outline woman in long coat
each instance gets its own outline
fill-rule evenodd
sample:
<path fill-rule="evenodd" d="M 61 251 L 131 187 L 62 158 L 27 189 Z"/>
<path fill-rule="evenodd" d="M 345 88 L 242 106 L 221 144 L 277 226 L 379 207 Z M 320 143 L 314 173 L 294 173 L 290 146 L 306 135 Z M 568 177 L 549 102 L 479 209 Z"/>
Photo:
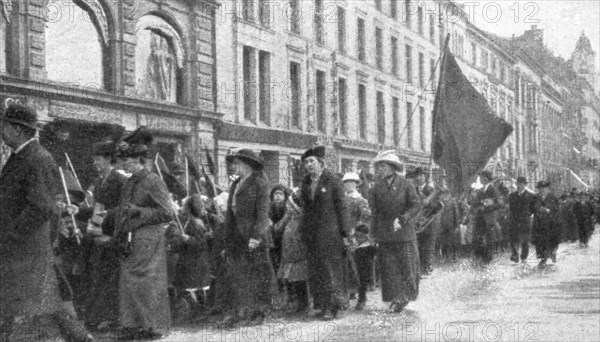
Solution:
<path fill-rule="evenodd" d="M 540 259 L 539 266 L 545 265 L 548 258 L 551 258 L 554 263 L 556 262 L 556 251 L 560 242 L 561 234 L 558 215 L 559 211 L 559 202 L 557 197 L 549 191 L 550 183 L 545 181 L 540 181 L 537 185 L 539 192 L 534 205 L 534 221 L 532 231 L 532 243 L 536 249 L 536 256 Z"/>
<path fill-rule="evenodd" d="M 268 233 L 269 222 L 268 217 L 269 200 L 268 181 L 263 170 L 263 162 L 252 150 L 242 149 L 227 158 L 228 162 L 232 163 L 240 177 L 232 183 L 228 200 L 224 237 L 227 278 L 231 281 L 232 299 L 233 307 L 228 308 L 228 313 L 219 324 L 222 327 L 230 327 L 236 324 L 261 324 L 270 305 L 274 289 L 274 271 L 270 260 L 269 249 L 272 245 Z"/>
<path fill-rule="evenodd" d="M 344 282 L 344 266 L 347 240 L 350 230 L 349 221 L 344 190 L 341 178 L 329 170 L 324 168 L 325 146 L 318 146 L 308 150 L 302 155 L 302 159 L 308 172 L 302 183 L 301 192 L 302 201 L 306 207 L 302 229 L 303 238 L 308 249 L 307 254 L 310 290 L 313 296 L 314 308 L 322 310 L 316 314 L 326 320 L 336 318 L 338 310 L 347 305 L 347 299 Z"/>
<path fill-rule="evenodd" d="M 408 303 L 417 299 L 419 290 L 420 272 L 420 267 L 416 233 L 413 225 L 410 220 L 420 208 L 420 200 L 412 183 L 406 180 L 398 171 L 402 166 L 399 159 L 392 150 L 380 153 L 373 161 L 379 178 L 371 190 L 370 203 L 372 214 L 372 237 L 379 247 L 379 253 L 378 257 L 381 276 L 382 298 L 384 302 L 391 302 L 390 309 L 394 312 L 401 312 Z"/>
<path fill-rule="evenodd" d="M 144 144 L 131 141 L 121 143 L 117 153 L 121 168 L 132 175 L 124 185 L 116 212 L 115 244 L 122 256 L 120 272 L 119 289 L 120 324 L 123 330 L 123 338 L 157 338 L 167 333 L 171 323 L 167 279 L 167 267 L 165 225 L 171 221 L 171 204 L 165 183 L 157 176 L 144 167 L 145 159 L 148 149 Z"/>

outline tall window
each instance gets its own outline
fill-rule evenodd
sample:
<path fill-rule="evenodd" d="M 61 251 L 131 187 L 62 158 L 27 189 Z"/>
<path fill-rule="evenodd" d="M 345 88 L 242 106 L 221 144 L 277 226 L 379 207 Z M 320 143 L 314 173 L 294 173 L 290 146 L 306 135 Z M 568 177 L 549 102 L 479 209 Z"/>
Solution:
<path fill-rule="evenodd" d="M 314 27 L 315 33 L 314 31 L 315 36 L 314 38 L 316 43 L 322 45 L 324 44 L 324 25 L 323 0 L 315 0 Z"/>
<path fill-rule="evenodd" d="M 357 22 L 357 55 L 359 61 L 364 62 L 365 62 L 365 54 L 366 56 L 365 49 L 365 23 L 364 19 L 358 17 Z"/>
<path fill-rule="evenodd" d="M 399 99 L 396 97 L 392 97 L 392 104 L 393 126 L 393 132 L 394 146 L 399 146 L 400 142 L 400 116 Z"/>
<path fill-rule="evenodd" d="M 409 44 L 405 46 L 406 60 L 406 80 L 407 82 L 411 82 L 413 81 L 412 70 L 412 48 Z"/>
<path fill-rule="evenodd" d="M 9 13 L 4 12 L 9 12 L 8 8 L 4 8 L 3 3 L 0 2 L 0 73 L 5 73 L 6 71 L 7 48 L 6 47 L 7 37 L 6 32 L 8 27 L 7 22 L 9 17 Z"/>
<path fill-rule="evenodd" d="M 255 0 L 242 0 L 242 15 L 243 19 L 250 21 L 254 21 L 255 19 Z"/>
<path fill-rule="evenodd" d="M 406 24 L 409 29 L 412 28 L 412 9 L 413 5 L 411 4 L 411 0 L 405 0 L 405 20 Z"/>
<path fill-rule="evenodd" d="M 520 133 L 520 129 L 519 122 L 516 122 L 515 125 L 515 139 L 516 157 L 519 158 L 520 158 L 521 154 L 521 150 L 520 148 L 521 144 Z"/>
<path fill-rule="evenodd" d="M 383 70 L 383 36 L 381 28 L 377 27 L 376 28 L 375 32 L 376 50 L 376 65 L 379 70 Z"/>
<path fill-rule="evenodd" d="M 260 24 L 265 27 L 270 27 L 270 19 L 271 21 L 270 15 L 271 17 L 270 9 L 271 3 L 267 0 L 259 0 L 259 16 Z"/>
<path fill-rule="evenodd" d="M 417 11 L 417 18 L 418 22 L 417 24 L 418 30 L 418 34 L 423 35 L 424 33 L 423 24 L 424 26 L 424 21 L 423 10 L 422 6 L 418 6 Z"/>
<path fill-rule="evenodd" d="M 291 123 L 293 128 L 301 128 L 301 72 L 300 63 L 290 62 L 290 81 L 291 99 Z"/>
<path fill-rule="evenodd" d="M 316 94 L 317 128 L 319 132 L 325 133 L 326 129 L 326 95 L 325 93 L 326 89 L 326 85 L 325 72 L 317 70 L 316 75 Z"/>
<path fill-rule="evenodd" d="M 380 0 L 375 0 L 375 6 L 378 11 L 381 11 L 382 9 L 382 1 Z"/>
<path fill-rule="evenodd" d="M 406 127 L 407 143 L 407 147 L 410 149 L 414 148 L 413 147 L 413 130 L 412 119 L 413 105 L 411 102 L 407 102 L 406 117 L 407 126 Z"/>
<path fill-rule="evenodd" d="M 435 44 L 435 33 L 436 15 L 434 14 L 430 14 L 429 17 L 429 39 L 432 44 Z"/>
<path fill-rule="evenodd" d="M 260 115 L 259 120 L 270 126 L 271 103 L 270 86 L 270 53 L 263 51 L 259 51 L 259 93 Z"/>
<path fill-rule="evenodd" d="M 376 95 L 377 107 L 377 117 L 378 139 L 378 143 L 385 144 L 385 111 L 384 96 L 383 92 L 377 91 Z"/>
<path fill-rule="evenodd" d="M 142 97 L 169 102 L 178 102 L 181 89 L 181 79 L 183 63 L 183 45 L 178 32 L 170 25 L 160 17 L 152 15 L 148 15 L 139 19 L 137 25 L 137 41 L 135 49 L 135 69 L 137 93 Z"/>
<path fill-rule="evenodd" d="M 96 13 L 99 9 L 81 6 L 76 2 L 74 8 L 87 16 L 88 20 L 71 20 L 70 16 L 57 13 L 48 15 L 56 19 L 46 23 L 45 38 L 45 64 L 48 80 L 63 82 L 82 87 L 100 89 L 104 88 L 104 68 L 103 64 L 104 52 L 108 42 L 104 25 L 100 24 L 105 17 L 103 13 Z M 176 76 L 176 65 L 174 59 L 174 52 L 167 39 L 163 36 L 155 34 L 148 30 L 144 30 L 138 33 L 139 47 L 135 53 L 143 56 L 139 62 L 145 65 L 151 62 L 160 62 L 165 69 L 164 73 L 166 82 L 174 81 Z M 156 95 L 174 101 L 175 94 L 174 89 L 168 89 Z M 0 12 L 0 21 L 4 27 L 1 31 L 6 32 L 5 16 Z M 5 11 L 7 3 L 0 2 L 1 12 Z M 2 61 L 6 58 L 6 51 L 2 51 Z M 2 45 L 6 44 L 6 37 L 2 36 Z M 169 90 L 173 90 L 173 96 L 166 94 Z M 145 88 L 141 91 L 156 89 L 150 89 Z M 96 27 L 94 22 L 100 23 Z M 17 20 L 14 16 L 11 20 Z"/>
<path fill-rule="evenodd" d="M 398 39 L 392 35 L 391 40 L 391 68 L 392 74 L 396 75 L 397 77 L 398 73 Z"/>
<path fill-rule="evenodd" d="M 390 17 L 394 19 L 397 19 L 398 17 L 398 10 L 397 1 L 400 1 L 398 0 L 390 0 Z"/>
<path fill-rule="evenodd" d="M 340 133 L 345 136 L 348 134 L 347 129 L 347 86 L 346 79 L 342 78 L 339 78 L 338 83 L 338 106 L 339 110 L 340 128 Z"/>
<path fill-rule="evenodd" d="M 493 76 L 494 76 L 498 75 L 496 74 L 497 68 L 497 60 L 495 56 L 493 58 L 492 56 L 492 61 L 491 70 L 492 68 L 491 72 Z"/>
<path fill-rule="evenodd" d="M 420 106 L 419 109 L 419 121 L 420 149 L 425 152 L 426 146 L 426 123 L 425 112 L 424 107 Z"/>
<path fill-rule="evenodd" d="M 487 51 L 486 51 L 482 49 L 481 52 L 481 62 L 482 64 L 481 66 L 485 72 L 486 71 L 488 70 L 488 55 Z"/>
<path fill-rule="evenodd" d="M 243 46 L 243 75 L 244 83 L 243 85 L 244 89 L 243 93 L 244 97 L 244 118 L 249 121 L 256 122 L 256 85 L 256 53 L 254 48 L 247 46 Z"/>
<path fill-rule="evenodd" d="M 430 73 L 431 83 L 434 90 L 435 88 L 437 83 L 436 72 L 435 60 L 434 59 L 430 59 Z"/>
<path fill-rule="evenodd" d="M 300 0 L 290 0 L 290 30 L 295 33 L 300 33 L 300 25 L 301 21 L 300 8 Z"/>
<path fill-rule="evenodd" d="M 425 79 L 424 68 L 425 68 L 424 61 L 424 56 L 422 52 L 419 52 L 418 56 L 419 70 L 418 68 L 419 76 L 419 85 L 422 87 L 424 87 L 425 83 Z"/>
<path fill-rule="evenodd" d="M 477 65 L 477 50 L 476 45 L 475 43 L 471 43 L 471 63 L 475 68 Z"/>
<path fill-rule="evenodd" d="M 506 67 L 504 63 L 500 63 L 500 79 L 503 83 L 504 82 L 506 81 Z"/>
<path fill-rule="evenodd" d="M 366 86 L 362 84 L 358 84 L 358 107 L 359 129 L 359 137 L 364 140 L 366 139 L 367 123 L 367 115 L 366 92 Z"/>
<path fill-rule="evenodd" d="M 338 37 L 338 49 L 340 53 L 345 54 L 346 52 L 346 20 L 345 9 L 341 7 L 337 6 L 337 15 Z"/>

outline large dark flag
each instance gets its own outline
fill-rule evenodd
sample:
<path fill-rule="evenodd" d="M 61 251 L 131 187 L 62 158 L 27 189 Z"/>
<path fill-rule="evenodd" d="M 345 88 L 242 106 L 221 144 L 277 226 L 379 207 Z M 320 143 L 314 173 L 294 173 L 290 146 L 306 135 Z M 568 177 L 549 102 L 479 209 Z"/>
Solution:
<path fill-rule="evenodd" d="M 432 148 L 433 160 L 446 171 L 448 187 L 452 193 L 459 194 L 467 189 L 474 175 L 480 172 L 499 147 L 511 133 L 513 129 L 509 123 L 494 114 L 484 97 L 475 88 L 464 75 L 447 45 L 444 51 L 440 71 L 440 78 L 435 100 L 433 118 L 433 131 Z"/>

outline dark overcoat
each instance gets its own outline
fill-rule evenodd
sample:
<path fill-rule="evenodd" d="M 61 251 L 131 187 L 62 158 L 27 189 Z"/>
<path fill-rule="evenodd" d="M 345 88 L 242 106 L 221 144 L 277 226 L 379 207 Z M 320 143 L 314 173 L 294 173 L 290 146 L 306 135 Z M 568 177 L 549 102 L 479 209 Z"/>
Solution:
<path fill-rule="evenodd" d="M 493 258 L 492 254 L 494 245 L 498 240 L 500 228 L 497 219 L 497 211 L 503 208 L 503 204 L 501 200 L 500 193 L 496 187 L 490 183 L 487 187 L 477 191 L 473 200 L 472 205 L 475 220 L 474 224 L 473 241 L 476 256 L 481 257 L 485 262 L 490 262 Z M 489 205 L 484 204 L 489 201 Z"/>
<path fill-rule="evenodd" d="M 190 237 L 188 241 L 183 241 L 179 236 L 178 240 L 174 245 L 175 251 L 179 253 L 179 257 L 176 267 L 174 284 L 179 288 L 184 289 L 201 289 L 210 285 L 210 263 L 207 239 L 207 233 L 202 220 L 198 222 L 190 218 L 186 224 L 184 229 L 186 234 Z"/>
<path fill-rule="evenodd" d="M 308 267 L 310 287 L 314 298 L 315 306 L 324 309 L 337 309 L 345 304 L 344 276 L 345 248 L 343 238 L 348 236 L 351 230 L 350 221 L 342 179 L 328 169 L 324 169 L 317 182 L 313 198 L 311 191 L 312 180 L 309 175 L 304 178 L 301 188 L 301 194 L 305 211 L 301 231 L 307 250 Z"/>
<path fill-rule="evenodd" d="M 552 253 L 556 251 L 560 242 L 561 234 L 559 220 L 559 202 L 557 198 L 554 194 L 550 193 L 544 198 L 538 195 L 536 198 L 534 206 L 534 221 L 532 231 L 532 243 L 535 247 L 538 258 L 548 258 L 552 256 Z M 545 212 L 544 208 L 549 209 L 549 212 Z"/>
<path fill-rule="evenodd" d="M 166 248 L 165 226 L 171 219 L 171 204 L 166 184 L 157 176 L 144 168 L 132 176 L 123 187 L 119 206 L 113 210 L 117 210 L 116 219 L 115 239 L 118 244 L 127 238 L 128 232 L 132 232 L 132 247 L 130 253 L 122 259 L 120 270 L 119 291 L 120 325 L 124 327 L 133 327 L 149 329 L 159 332 L 165 331 L 170 327 L 171 321 L 168 292 L 167 279 Z M 136 205 L 138 212 L 134 214 L 128 209 L 128 205 Z"/>
<path fill-rule="evenodd" d="M 0 177 L 0 317 L 13 316 L 32 316 L 55 312 L 60 301 L 54 269 L 54 256 L 51 247 L 49 221 L 54 212 L 56 195 L 60 192 L 60 178 L 57 166 L 51 155 L 36 141 L 32 141 L 18 153 L 11 156 L 3 168 Z"/>
<path fill-rule="evenodd" d="M 239 307 L 255 309 L 261 309 L 270 304 L 273 293 L 275 277 L 269 254 L 271 244 L 268 232 L 269 188 L 268 180 L 262 171 L 256 171 L 243 178 L 241 177 L 232 183 L 229 194 L 225 227 L 226 269 L 228 279 L 232 287 L 232 305 Z M 261 242 L 255 250 L 249 250 L 249 242 L 251 238 Z"/>
<path fill-rule="evenodd" d="M 397 172 L 390 181 L 383 179 L 376 182 L 371 190 L 369 201 L 372 212 L 372 237 L 379 246 L 378 262 L 381 275 L 382 298 L 384 302 L 396 302 L 403 307 L 410 301 L 416 300 L 418 296 L 420 277 L 420 270 L 419 253 L 415 228 L 410 219 L 421 209 L 421 202 L 412 183 L 408 181 Z M 394 222 L 398 218 L 402 227 L 399 231 L 394 231 Z"/>
<path fill-rule="evenodd" d="M 535 195 L 526 190 L 521 194 L 517 191 L 511 193 L 508 198 L 510 223 L 508 231 L 509 233 L 509 239 L 512 241 L 520 240 L 526 242 L 530 240 L 532 219 L 532 215 L 534 210 L 535 199 Z"/>

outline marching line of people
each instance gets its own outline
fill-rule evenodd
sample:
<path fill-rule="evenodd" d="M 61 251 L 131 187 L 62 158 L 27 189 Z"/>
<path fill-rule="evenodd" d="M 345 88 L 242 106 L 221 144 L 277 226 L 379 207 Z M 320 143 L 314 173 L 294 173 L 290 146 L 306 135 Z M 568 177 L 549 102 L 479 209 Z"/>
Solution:
<path fill-rule="evenodd" d="M 356 300 L 354 311 L 366 308 L 369 289 L 380 285 L 382 298 L 396 314 L 418 298 L 420 282 L 432 273 L 437 261 L 473 257 L 485 265 L 492 261 L 496 253 L 510 249 L 512 262 L 528 260 L 530 243 L 534 245 L 541 267 L 550 259 L 555 262 L 558 243 L 579 239 L 585 247 L 600 213 L 597 200 L 589 201 L 586 194 L 555 197 L 548 182 L 538 182 L 538 194 L 526 189 L 526 179 L 518 177 L 517 190 L 509 194 L 488 170 L 480 173 L 482 188 L 454 199 L 445 189 L 444 182 L 434 185 L 420 167 L 403 176 L 403 165 L 394 151 L 380 152 L 372 161 L 377 176 L 371 178 L 352 172 L 342 175 L 327 168 L 325 146 L 310 147 L 301 157 L 306 173 L 299 187 L 290 189 L 282 185 L 271 187 L 260 156 L 245 148 L 226 158 L 233 181 L 227 192 L 216 188 L 209 178 L 190 180 L 181 164 L 155 173 L 149 159 L 153 136 L 142 127 L 118 141 L 95 143 L 92 158 L 100 176 L 86 192 L 75 186 L 69 187 L 51 155 L 39 144 L 37 114 L 31 108 L 14 103 L 0 117 L 3 141 L 13 150 L 0 175 L 0 335 L 2 341 L 93 341 L 90 331 L 104 333 L 116 332 L 115 339 L 160 339 L 167 335 L 173 322 L 183 318 L 197 322 L 212 322 L 222 328 L 260 324 L 275 311 L 333 321 Z"/>

